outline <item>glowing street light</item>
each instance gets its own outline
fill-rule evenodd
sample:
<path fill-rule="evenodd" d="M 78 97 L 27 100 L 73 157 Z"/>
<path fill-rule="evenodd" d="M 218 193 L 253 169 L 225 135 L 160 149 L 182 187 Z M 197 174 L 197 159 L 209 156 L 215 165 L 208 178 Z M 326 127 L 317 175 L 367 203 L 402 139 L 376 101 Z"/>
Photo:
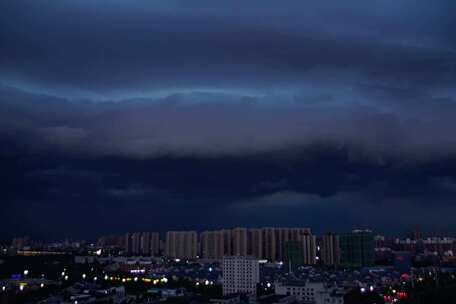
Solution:
<path fill-rule="evenodd" d="M 84 273 L 82 276 L 83 280 L 84 279 L 86 278 L 86 274 Z"/>
<path fill-rule="evenodd" d="M 44 283 L 41 283 L 40 286 L 42 289 L 44 287 Z"/>
<path fill-rule="evenodd" d="M 29 270 L 24 270 L 23 273 L 25 276 L 29 274 Z"/>

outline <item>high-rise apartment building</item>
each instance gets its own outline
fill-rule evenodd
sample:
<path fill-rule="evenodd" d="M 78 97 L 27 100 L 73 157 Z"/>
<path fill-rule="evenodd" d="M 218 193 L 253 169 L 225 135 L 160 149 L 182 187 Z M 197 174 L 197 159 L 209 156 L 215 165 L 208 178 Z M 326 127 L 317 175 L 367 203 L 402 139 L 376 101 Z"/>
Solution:
<path fill-rule="evenodd" d="M 374 263 L 374 236 L 370 230 L 354 230 L 350 233 L 347 233 L 340 235 L 339 240 L 340 246 L 341 260 L 341 264 L 346 267 L 361 267 L 372 266 Z"/>
<path fill-rule="evenodd" d="M 248 232 L 248 247 L 247 249 L 248 255 L 261 259 L 263 258 L 263 236 L 262 229 L 249 229 Z"/>
<path fill-rule="evenodd" d="M 263 253 L 265 255 L 262 257 L 270 261 L 276 261 L 277 252 L 275 228 L 271 228 L 270 227 L 266 228 L 262 228 L 263 240 L 263 244 L 264 248 Z"/>
<path fill-rule="evenodd" d="M 125 236 L 125 252 L 130 255 L 138 255 L 140 254 L 141 234 L 140 232 L 136 232 L 134 233 L 126 233 Z"/>
<path fill-rule="evenodd" d="M 168 257 L 175 258 L 187 258 L 192 259 L 197 257 L 198 253 L 198 242 L 197 233 L 194 231 L 169 231 L 166 235 L 166 248 L 165 252 Z"/>
<path fill-rule="evenodd" d="M 287 241 L 285 245 L 285 262 L 287 267 L 290 272 L 294 272 L 298 267 L 304 265 L 304 261 L 303 246 L 301 242 L 297 241 Z"/>
<path fill-rule="evenodd" d="M 304 234 L 300 236 L 300 240 L 302 244 L 303 248 L 303 260 L 304 264 L 309 265 L 314 265 L 316 262 L 316 237 L 313 235 L 309 233 L 310 234 Z"/>
<path fill-rule="evenodd" d="M 323 264 L 328 265 L 336 265 L 340 264 L 340 253 L 339 236 L 334 234 L 329 233 L 322 235 L 320 243 L 320 258 Z"/>
<path fill-rule="evenodd" d="M 155 232 L 136 232 L 134 233 L 126 233 L 124 239 L 124 248 L 127 254 L 132 255 L 140 255 L 149 256 L 153 255 L 155 256 L 159 254 L 159 233 Z"/>
<path fill-rule="evenodd" d="M 257 259 L 253 257 L 239 256 L 228 256 L 223 258 L 223 264 L 222 268 L 223 274 L 223 295 L 236 294 L 236 293 L 251 294 L 255 295 L 257 283 L 259 282 L 259 264 Z"/>
<path fill-rule="evenodd" d="M 224 230 L 221 231 L 223 231 L 224 245 L 224 256 L 229 256 L 233 254 L 232 240 L 232 231 L 228 229 Z"/>
<path fill-rule="evenodd" d="M 245 228 L 239 228 L 239 227 L 233 229 L 231 234 L 232 238 L 232 254 L 234 255 L 245 256 L 247 255 L 248 241 L 248 230 Z"/>
<path fill-rule="evenodd" d="M 225 245 L 226 244 L 225 239 L 225 231 L 221 230 L 216 231 L 208 231 L 202 232 L 200 236 L 201 250 L 201 257 L 208 259 L 220 259 L 226 254 Z"/>
<path fill-rule="evenodd" d="M 141 234 L 140 245 L 140 251 L 141 255 L 150 256 L 156 256 L 159 254 L 160 250 L 159 237 L 159 233 L 155 232 L 144 232 Z"/>

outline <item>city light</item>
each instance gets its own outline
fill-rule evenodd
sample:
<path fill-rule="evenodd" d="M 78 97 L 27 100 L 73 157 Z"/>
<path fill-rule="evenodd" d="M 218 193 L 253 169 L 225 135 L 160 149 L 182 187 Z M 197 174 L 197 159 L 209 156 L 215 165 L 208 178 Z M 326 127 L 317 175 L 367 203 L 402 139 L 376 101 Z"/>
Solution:
<path fill-rule="evenodd" d="M 44 283 L 41 283 L 40 286 L 42 289 L 44 287 Z"/>
<path fill-rule="evenodd" d="M 29 273 L 29 270 L 24 270 L 23 273 L 26 277 Z"/>
<path fill-rule="evenodd" d="M 2 291 L 5 291 L 6 290 L 6 286 L 2 286 Z"/>
<path fill-rule="evenodd" d="M 86 278 L 86 274 L 84 273 L 82 276 L 83 280 L 84 279 Z"/>

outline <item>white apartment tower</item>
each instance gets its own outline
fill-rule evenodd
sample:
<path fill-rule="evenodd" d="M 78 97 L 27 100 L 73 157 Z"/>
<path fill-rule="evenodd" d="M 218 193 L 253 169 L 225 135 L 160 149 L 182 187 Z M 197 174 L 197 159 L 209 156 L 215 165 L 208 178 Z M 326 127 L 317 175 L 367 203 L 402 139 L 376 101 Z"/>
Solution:
<path fill-rule="evenodd" d="M 259 264 L 257 258 L 246 256 L 227 256 L 223 258 L 223 295 L 226 295 L 239 293 L 256 295 L 256 287 L 259 280 Z"/>

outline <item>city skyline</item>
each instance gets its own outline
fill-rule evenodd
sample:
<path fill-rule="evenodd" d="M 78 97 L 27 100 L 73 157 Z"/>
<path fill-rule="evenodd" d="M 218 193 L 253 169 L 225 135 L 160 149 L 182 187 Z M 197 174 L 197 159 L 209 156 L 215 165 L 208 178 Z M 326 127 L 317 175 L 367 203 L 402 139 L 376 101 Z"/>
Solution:
<path fill-rule="evenodd" d="M 454 235 L 456 231 L 456 140 L 452 134 L 456 127 L 456 42 L 452 30 L 456 25 L 452 12 L 456 11 L 455 1 L 376 0 L 367 2 L 348 0 L 338 4 L 319 1 L 222 1 L 216 5 L 210 0 L 135 1 L 63 0 L 57 2 L 5 0 L 0 3 L 0 224 L 3 240 L 25 235 L 46 240 L 70 238 L 83 239 L 129 231 L 214 230 L 222 227 L 305 226 L 319 234 L 368 228 L 386 235 L 400 234 L 419 226 L 424 233 Z"/>
<path fill-rule="evenodd" d="M 140 241 L 140 235 L 145 233 L 151 235 L 166 243 L 166 240 L 169 233 L 196 233 L 200 248 L 208 240 L 214 242 L 216 238 L 223 237 L 231 239 L 234 235 L 234 230 L 243 233 L 244 229 L 248 233 L 254 235 L 249 235 L 249 240 L 258 238 L 256 234 L 260 233 L 264 234 L 267 231 L 283 230 L 284 229 L 301 233 L 308 233 L 315 236 L 322 237 L 329 237 L 341 235 L 357 231 L 370 231 L 374 236 L 389 239 L 408 239 L 413 240 L 439 238 L 456 237 L 456 236 L 450 233 L 427 233 L 422 231 L 416 227 L 401 233 L 387 234 L 364 227 L 358 227 L 353 229 L 338 231 L 318 231 L 314 230 L 309 227 L 299 226 L 234 226 L 232 227 L 220 227 L 211 229 L 193 230 L 167 230 L 163 231 L 149 230 L 124 231 L 101 234 L 97 233 L 93 237 L 85 239 L 68 236 L 58 239 L 53 239 L 35 238 L 32 234 L 18 235 L 8 239 L 3 240 L 3 244 L 7 244 L 16 240 L 21 240 L 25 239 L 29 242 L 37 243 L 70 242 L 83 242 L 94 244 L 100 242 L 101 239 L 108 240 L 108 243 L 114 243 L 119 242 L 119 236 L 123 239 L 120 241 L 124 244 L 126 235 L 138 235 L 137 247 Z M 167 249 L 162 248 L 164 252 Z M 264 236 L 262 236 L 263 241 L 264 241 Z M 255 250 L 251 248 L 248 250 Z"/>

